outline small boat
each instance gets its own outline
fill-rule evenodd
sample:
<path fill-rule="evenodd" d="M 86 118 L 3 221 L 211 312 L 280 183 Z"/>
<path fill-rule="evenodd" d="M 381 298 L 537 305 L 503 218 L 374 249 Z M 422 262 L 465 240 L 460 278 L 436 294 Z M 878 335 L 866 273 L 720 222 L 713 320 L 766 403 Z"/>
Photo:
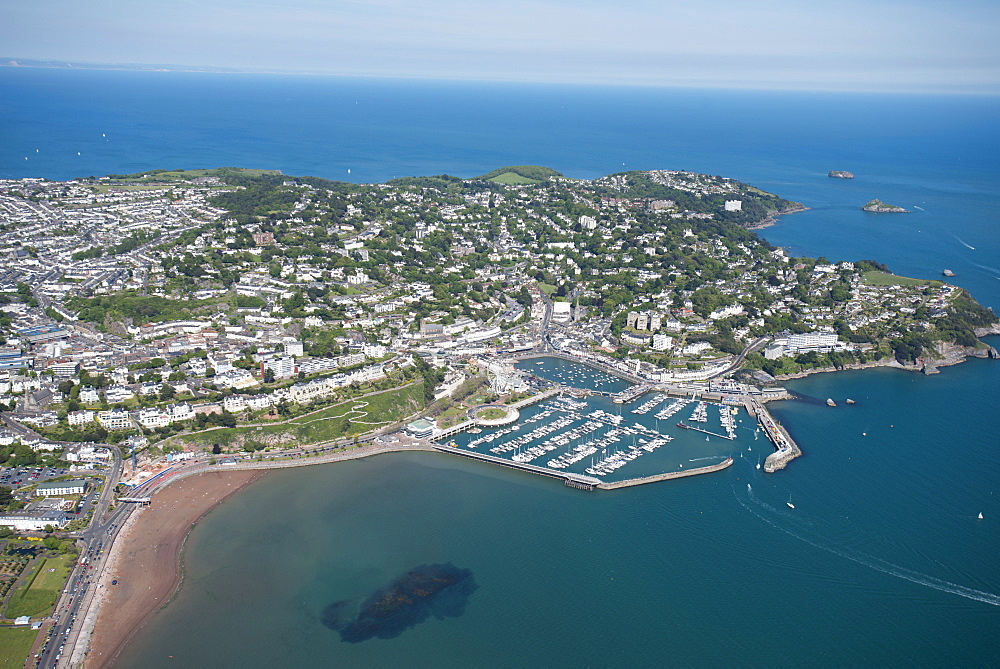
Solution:
<path fill-rule="evenodd" d="M 845 401 L 846 404 L 851 405 L 852 405 L 857 403 L 852 399 L 851 398 L 847 398 Z"/>
<path fill-rule="evenodd" d="M 788 500 L 786 503 L 787 506 L 792 509 L 795 509 L 795 506 L 792 504 L 791 499 L 791 495 L 790 495 Z"/>
<path fill-rule="evenodd" d="M 756 466 L 756 468 L 758 471 L 761 467 L 760 460 L 758 460 L 758 462 Z"/>
<path fill-rule="evenodd" d="M 941 274 L 946 277 L 954 277 L 957 275 L 952 270 L 948 269 L 944 269 Z"/>
<path fill-rule="evenodd" d="M 982 520 L 984 517 L 982 512 L 981 511 L 978 515 L 978 519 Z"/>
<path fill-rule="evenodd" d="M 826 403 L 827 405 L 831 407 L 835 407 L 836 406 L 836 402 L 831 398 L 827 398 Z"/>

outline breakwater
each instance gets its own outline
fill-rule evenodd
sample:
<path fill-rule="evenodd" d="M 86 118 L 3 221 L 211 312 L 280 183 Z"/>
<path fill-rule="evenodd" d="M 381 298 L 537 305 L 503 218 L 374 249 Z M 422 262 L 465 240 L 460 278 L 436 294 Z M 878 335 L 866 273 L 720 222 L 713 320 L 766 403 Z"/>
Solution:
<path fill-rule="evenodd" d="M 777 450 L 765 459 L 764 468 L 765 472 L 770 473 L 785 468 L 790 461 L 802 455 L 802 451 L 784 428 L 773 418 L 760 401 L 752 397 L 746 399 L 745 406 L 749 413 L 755 417 Z"/>
<path fill-rule="evenodd" d="M 470 459 L 488 462 L 513 469 L 538 474 L 552 478 L 560 479 L 570 483 L 571 487 L 577 487 L 590 490 L 600 486 L 600 479 L 575 473 L 558 471 L 534 465 L 516 462 L 508 459 L 448 446 L 434 445 L 435 450 L 445 453 L 449 453 L 465 457 Z"/>
<path fill-rule="evenodd" d="M 687 470 L 672 472 L 637 478 L 629 479 L 613 482 L 601 482 L 597 487 L 603 490 L 609 490 L 680 478 L 716 472 L 727 468 L 733 464 L 733 459 L 730 457 L 722 462 L 712 465 Z"/>

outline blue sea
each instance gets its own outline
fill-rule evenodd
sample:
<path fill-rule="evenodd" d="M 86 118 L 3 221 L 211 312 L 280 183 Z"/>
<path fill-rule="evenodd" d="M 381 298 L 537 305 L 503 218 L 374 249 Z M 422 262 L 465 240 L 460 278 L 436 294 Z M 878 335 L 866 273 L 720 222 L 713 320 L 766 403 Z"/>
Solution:
<path fill-rule="evenodd" d="M 474 666 L 863 665 L 962 666 L 995 664 L 1000 624 L 1000 362 L 974 359 L 930 377 L 886 369 L 816 375 L 787 384 L 806 399 L 770 405 L 806 453 L 783 471 L 766 476 L 746 457 L 724 472 L 610 492 L 573 491 L 547 479 L 436 454 L 403 454 L 274 473 L 231 498 L 197 526 L 186 547 L 184 584 L 177 597 L 146 626 L 122 659 L 122 666 Z M 734 177 L 809 206 L 759 234 L 794 253 L 837 260 L 878 259 L 899 274 L 937 279 L 945 267 L 982 303 L 1000 309 L 1000 102 L 999 98 L 555 86 L 249 75 L 1 69 L 0 74 L 0 178 L 33 176 L 59 179 L 161 168 L 247 166 L 361 182 L 442 172 L 469 178 L 503 165 L 541 164 L 582 179 L 628 169 L 685 169 Z M 353 643 L 336 630 L 329 611 L 364 611 L 364 603 L 416 567 L 448 564 L 470 572 L 474 584 L 375 637 Z M 873 196 L 914 211 L 898 216 L 867 214 L 859 208 Z M 829 179 L 831 168 L 853 171 L 854 181 Z"/>

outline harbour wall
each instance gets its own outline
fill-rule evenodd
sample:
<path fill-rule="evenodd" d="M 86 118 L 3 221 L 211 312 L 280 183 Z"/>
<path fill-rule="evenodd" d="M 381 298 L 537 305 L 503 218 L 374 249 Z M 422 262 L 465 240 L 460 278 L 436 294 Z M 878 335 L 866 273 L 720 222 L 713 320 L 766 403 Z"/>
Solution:
<path fill-rule="evenodd" d="M 734 463 L 731 457 L 718 464 L 681 471 L 665 473 L 646 477 L 636 478 L 613 482 L 601 482 L 597 487 L 603 490 L 610 490 L 640 485 L 662 481 L 687 477 L 716 472 L 726 469 Z"/>
<path fill-rule="evenodd" d="M 764 469 L 769 474 L 785 468 L 790 461 L 802 455 L 802 451 L 788 433 L 770 414 L 762 403 L 754 398 L 746 398 L 745 406 L 749 413 L 756 418 L 777 450 L 765 458 Z"/>

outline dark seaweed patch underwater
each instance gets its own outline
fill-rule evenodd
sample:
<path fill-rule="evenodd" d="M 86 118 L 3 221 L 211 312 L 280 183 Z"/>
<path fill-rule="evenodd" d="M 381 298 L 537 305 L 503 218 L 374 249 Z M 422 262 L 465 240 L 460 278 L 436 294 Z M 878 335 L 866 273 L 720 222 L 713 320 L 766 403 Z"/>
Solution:
<path fill-rule="evenodd" d="M 406 630 L 424 621 L 432 615 L 439 619 L 461 616 L 464 611 L 468 598 L 477 588 L 471 571 L 449 564 L 420 565 L 376 591 L 357 608 L 354 600 L 345 600 L 332 603 L 324 609 L 321 620 L 324 625 L 339 632 L 342 640 L 351 644 L 374 638 L 388 639 L 398 636 Z"/>

